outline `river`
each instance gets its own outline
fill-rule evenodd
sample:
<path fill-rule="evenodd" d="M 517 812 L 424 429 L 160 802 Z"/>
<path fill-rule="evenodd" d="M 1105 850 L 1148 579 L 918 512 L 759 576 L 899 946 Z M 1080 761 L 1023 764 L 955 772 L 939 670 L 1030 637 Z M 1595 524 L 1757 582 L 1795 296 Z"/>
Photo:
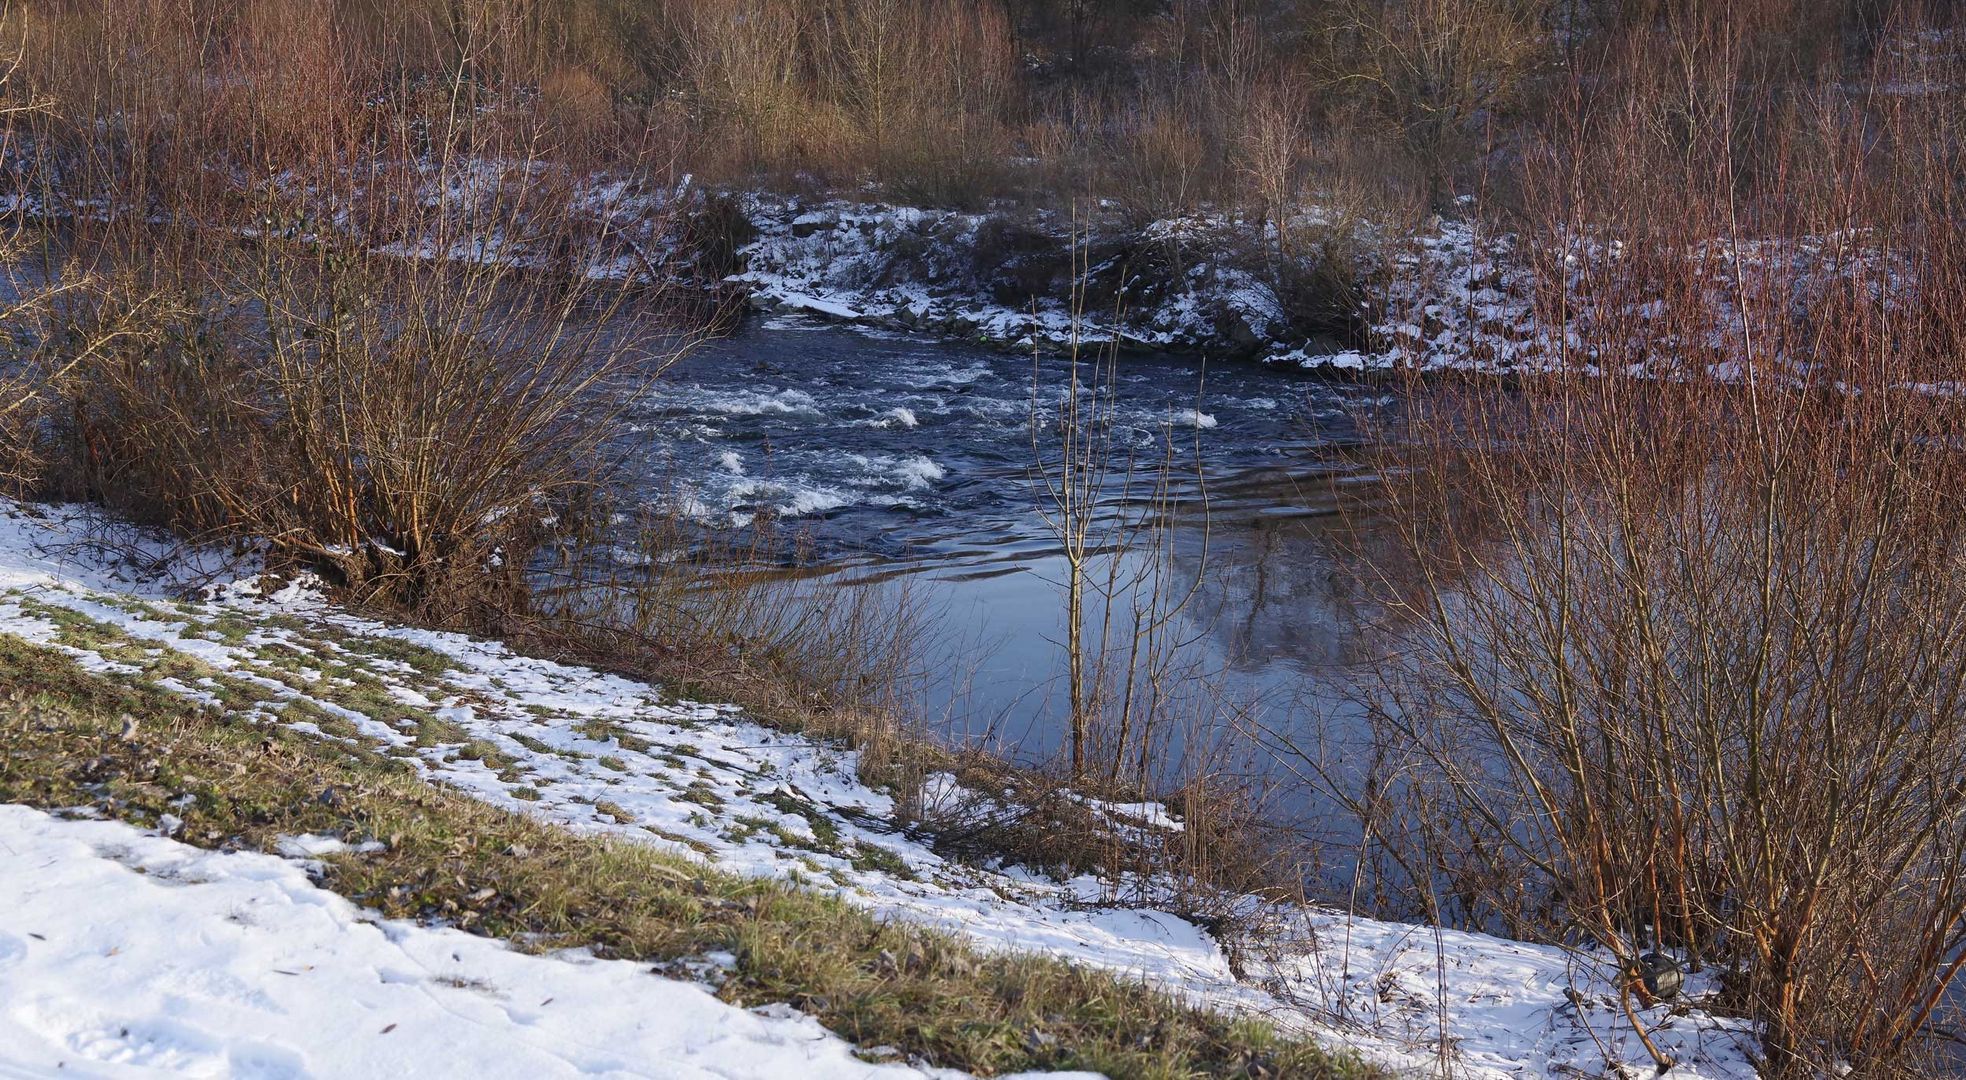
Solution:
<path fill-rule="evenodd" d="M 634 471 L 707 521 L 741 527 L 763 512 L 800 533 L 813 578 L 845 588 L 902 585 L 926 629 L 919 713 L 946 736 L 980 740 L 1027 761 L 1058 753 L 1067 727 L 1064 566 L 1058 534 L 1046 520 L 1039 461 L 1055 467 L 1060 451 L 1050 425 L 1067 376 L 1063 358 L 1041 360 L 979 345 L 857 330 L 796 317 L 772 316 L 701 345 L 637 397 L 627 414 Z M 1236 713 L 1237 722 L 1305 736 L 1324 710 L 1339 707 L 1334 682 L 1353 657 L 1347 577 L 1331 555 L 1340 519 L 1332 484 L 1355 481 L 1341 454 L 1359 442 L 1359 417 L 1389 400 L 1383 389 L 1320 380 L 1247 363 L 1208 365 L 1193 357 L 1126 355 L 1117 365 L 1113 459 L 1132 458 L 1138 474 L 1176 448 L 1169 475 L 1175 510 L 1112 478 L 1101 506 L 1110 520 L 1160 520 L 1170 591 L 1190 595 L 1159 640 L 1178 651 L 1183 682 L 1208 689 L 1190 707 Z"/>

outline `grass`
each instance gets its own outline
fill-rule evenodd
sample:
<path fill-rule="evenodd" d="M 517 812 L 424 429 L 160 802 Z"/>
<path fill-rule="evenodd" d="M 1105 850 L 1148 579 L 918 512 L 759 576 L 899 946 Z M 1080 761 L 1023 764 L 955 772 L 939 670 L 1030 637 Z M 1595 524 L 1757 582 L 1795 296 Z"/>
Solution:
<path fill-rule="evenodd" d="M 1209 823 L 1239 820 L 1208 805 L 1178 804 L 1188 827 L 1183 833 L 1143 832 L 1122 836 L 1067 791 L 1132 802 L 1144 793 L 1025 769 L 988 753 L 953 751 L 922 732 L 886 725 L 862 726 L 863 717 L 780 693 L 767 709 L 746 710 L 747 719 L 859 750 L 858 773 L 865 783 L 897 793 L 902 815 L 946 858 L 978 864 L 1013 863 L 1064 879 L 1091 873 L 1115 878 L 1199 867 L 1205 887 L 1143 894 L 1133 899 L 1221 929 L 1224 944 L 1239 924 L 1223 922 L 1225 901 L 1245 894 L 1291 888 L 1296 867 L 1272 859 L 1276 846 L 1250 828 L 1234 835 Z M 252 617 L 213 607 L 174 609 L 168 618 L 185 637 L 225 639 L 241 666 L 223 672 L 163 641 L 150 641 L 64 605 L 23 597 L 16 600 L 23 613 L 53 623 L 57 642 L 120 664 L 127 677 L 154 680 L 167 676 L 214 695 L 225 707 L 292 724 L 303 721 L 362 755 L 413 763 L 425 751 L 447 763 L 478 762 L 519 800 L 540 801 L 549 782 L 516 757 L 514 747 L 574 761 L 590 756 L 522 732 L 506 732 L 496 740 L 472 736 L 458 722 L 440 717 L 430 701 L 468 700 L 473 695 L 446 678 L 460 669 L 453 658 L 393 636 L 358 632 L 329 620 Z M 698 768 L 699 777 L 674 797 L 702 809 L 688 820 L 733 837 L 776 837 L 784 846 L 835 855 L 856 868 L 906 870 L 877 850 L 844 845 L 829 820 L 790 798 L 774 809 L 806 818 L 812 832 L 736 820 L 711 771 Z M 573 721 L 571 732 L 601 745 L 590 754 L 600 768 L 624 778 L 637 772 L 634 754 L 685 773 L 695 752 L 684 746 L 657 745 L 615 720 L 587 716 Z M 930 807 L 913 798 L 923 775 L 954 772 L 968 790 L 1018 793 L 986 814 L 972 806 Z M 642 678 L 661 675 L 639 669 L 630 651 L 571 657 Z M 364 719 L 408 736 L 408 744 L 384 748 L 360 745 Z M 1204 864 L 1190 858 L 1189 838 L 1198 836 L 1209 857 Z M 551 724 L 560 722 L 555 711 L 536 705 L 530 710 Z M 161 613 L 139 603 L 132 613 L 155 620 Z M 399 679 L 416 693 L 407 696 L 391 685 Z M 699 694 L 704 697 L 742 700 L 740 695 Z"/>
<path fill-rule="evenodd" d="M 1118 1077 L 1363 1077 L 1375 1074 L 1308 1041 L 1285 1037 L 1265 1022 L 1197 1010 L 1140 984 L 1041 957 L 979 953 L 951 937 L 883 921 L 836 899 L 777 883 L 722 873 L 709 865 L 629 842 L 580 836 L 429 785 L 400 762 L 260 723 L 238 711 L 197 705 L 142 680 L 92 674 L 58 651 L 0 635 L 0 800 L 56 809 L 87 805 L 127 820 L 150 824 L 168 810 L 183 819 L 182 839 L 200 846 L 270 850 L 279 836 L 312 832 L 385 844 L 381 851 L 328 858 L 323 884 L 392 918 L 437 919 L 535 951 L 578 946 L 680 972 L 714 952 L 736 957 L 717 993 L 740 1007 L 789 1002 L 861 1046 L 888 1045 L 931 1064 L 989 1074 L 1031 1069 L 1090 1069 Z M 137 740 L 118 738 L 125 714 L 143 718 Z"/>

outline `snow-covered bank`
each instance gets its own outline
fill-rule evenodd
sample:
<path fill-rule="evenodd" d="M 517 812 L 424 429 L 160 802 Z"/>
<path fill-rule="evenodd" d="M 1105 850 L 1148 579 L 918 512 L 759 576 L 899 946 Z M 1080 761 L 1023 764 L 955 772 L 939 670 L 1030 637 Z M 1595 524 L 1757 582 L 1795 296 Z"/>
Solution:
<path fill-rule="evenodd" d="M 1705 296 L 1689 293 L 1679 322 L 1648 278 L 1620 279 L 1627 243 L 1612 232 L 1580 227 L 1536 250 L 1526 237 L 1488 231 L 1472 198 L 1414 228 L 1356 219 L 1316 201 L 1293 207 L 1281 236 L 1276 222 L 1225 209 L 1202 209 L 1141 223 L 1108 206 L 1078 216 L 1006 203 L 972 212 L 830 196 L 817 198 L 705 188 L 686 175 L 671 183 L 532 160 L 473 159 L 403 163 L 405 180 L 430 215 L 403 235 L 377 232 L 356 208 L 380 195 L 353 181 L 334 191 L 303 186 L 295 177 L 214 176 L 242 207 L 277 207 L 278 215 L 199 223 L 252 241 L 275 236 L 312 242 L 338 236 L 382 256 L 419 261 L 475 263 L 578 280 L 678 289 L 716 305 L 738 300 L 756 311 L 797 313 L 868 329 L 968 340 L 1019 352 L 1109 343 L 1206 359 L 1236 358 L 1352 379 L 1406 370 L 1527 374 L 1564 368 L 1590 374 L 1614 368 L 1645 377 L 1739 379 L 1748 348 L 1738 290 L 1762 291 L 1803 312 L 1851 280 L 1905 303 L 1917 252 L 1891 250 L 1860 230 L 1687 241 L 1675 256 Z M 160 225 L 170 218 L 99 193 L 0 197 L 0 216 L 100 220 L 141 213 Z M 452 237 L 457 222 L 480 217 L 506 223 L 484 236 Z M 1808 363 L 1776 355 L 1759 363 L 1807 377 Z M 41 166 L 30 140 L 0 166 Z M 1538 288 L 1557 317 L 1536 311 Z"/>
<path fill-rule="evenodd" d="M 859 325 L 973 339 L 1011 348 L 1064 348 L 1075 338 L 1095 342 L 1116 339 L 1133 348 L 1255 359 L 1294 368 L 1343 374 L 1384 371 L 1415 359 L 1436 367 L 1509 368 L 1536 342 L 1528 277 L 1514 262 L 1510 239 L 1483 237 L 1471 223 L 1436 219 L 1416 235 L 1397 235 L 1366 225 L 1347 225 L 1351 264 L 1329 267 L 1315 247 L 1281 254 L 1274 225 L 1201 212 L 1132 229 L 1112 219 L 1078 224 L 1040 213 L 964 212 L 829 200 L 814 203 L 752 195 L 741 201 L 753 238 L 738 250 L 745 269 L 729 278 L 761 309 L 797 311 Z M 1301 235 L 1332 227 L 1315 208 L 1302 211 L 1292 228 Z M 1076 285 L 1087 299 L 1076 325 L 1070 305 Z M 1365 349 L 1346 345 L 1344 337 L 1371 342 Z"/>
<path fill-rule="evenodd" d="M 642 283 L 875 329 L 971 340 L 1013 350 L 1068 348 L 1075 340 L 1210 358 L 1240 358 L 1344 375 L 1385 371 L 1416 360 L 1431 367 L 1510 368 L 1538 340 L 1529 319 L 1528 276 L 1512 262 L 1509 238 L 1484 238 L 1469 221 L 1435 219 L 1415 234 L 1357 222 L 1313 202 L 1292 210 L 1285 241 L 1274 223 L 1227 210 L 1198 210 L 1141 224 L 1106 206 L 1080 216 L 1007 204 L 973 212 L 838 198 L 705 189 L 686 175 L 673 183 L 601 172 L 578 174 L 546 161 L 475 158 L 459 163 L 416 162 L 403 170 L 432 217 L 407 235 L 375 233 L 357 208 L 378 195 L 352 179 L 337 191 L 303 185 L 294 177 L 213 176 L 244 206 L 272 207 L 268 215 L 205 224 L 253 241 L 270 236 L 311 241 L 338 236 L 394 258 L 487 264 L 596 282 Z M 166 215 L 117 203 L 109 192 L 0 198 L 0 212 L 50 220 L 104 220 L 140 212 L 162 224 Z M 452 237 L 449 221 L 477 216 L 505 224 L 485 236 Z M 12 148 L 13 165 L 52 167 L 29 143 Z M 525 236 L 528 216 L 519 206 L 550 219 L 539 238 Z"/>
<path fill-rule="evenodd" d="M 967 212 L 829 200 L 812 203 L 754 195 L 741 201 L 753 236 L 739 251 L 745 268 L 729 280 L 746 287 L 754 305 L 770 310 L 794 310 L 854 323 L 987 341 L 1007 347 L 1060 349 L 1071 343 L 1075 330 L 1071 301 L 1077 287 L 1084 307 L 1075 331 L 1088 341 L 1117 337 L 1131 347 L 1257 356 L 1304 335 L 1291 316 L 1292 291 L 1278 274 L 1273 235 L 1261 225 L 1199 214 L 1133 229 L 1103 216 L 1097 224 L 1075 223 L 1045 212 L 1002 210 Z"/>
<path fill-rule="evenodd" d="M 1146 979 L 1211 1007 L 1255 1012 L 1393 1065 L 1423 1066 L 1444 1058 L 1464 1076 L 1602 1075 L 1616 1066 L 1650 1066 L 1598 958 L 1486 937 L 1346 917 L 1330 910 L 1244 905 L 1268 930 L 1229 949 L 1194 923 L 1154 909 L 1155 883 L 1138 884 L 1122 898 L 1097 881 L 1051 882 L 1014 869 L 977 868 L 952 862 L 898 823 L 897 802 L 915 794 L 873 790 L 858 781 L 853 754 L 760 727 L 726 707 L 674 701 L 658 687 L 515 654 L 499 644 L 381 624 L 340 611 L 301 584 L 277 585 L 179 561 L 187 583 L 209 585 L 196 600 L 171 599 L 172 585 L 144 555 L 155 547 L 77 510 L 10 508 L 0 519 L 0 630 L 59 648 L 90 668 L 143 680 L 290 728 L 399 756 L 433 780 L 557 824 L 693 851 L 722 868 L 831 891 L 879 915 L 956 931 L 983 947 L 1036 951 Z M 1743 1024 L 1661 1005 L 1641 1014 L 1684 1077 L 1751 1077 Z M 928 797 L 960 814 L 989 800 L 941 780 Z M 91 534 L 114 543 L 78 547 Z"/>
<path fill-rule="evenodd" d="M 954 1072 L 868 1063 L 814 1021 L 782 1006 L 748 1010 L 724 1003 L 704 986 L 651 975 L 645 965 L 579 955 L 531 956 L 465 932 L 378 920 L 311 881 L 302 865 L 265 854 L 207 852 L 115 822 L 63 819 L 18 806 L 0 805 L 0 1075 L 246 1077 L 293 1080 L 309 1077 L 622 1077 L 877 1080 L 959 1076 Z"/>
<path fill-rule="evenodd" d="M 1593 375 L 1614 369 L 1645 378 L 1739 380 L 1745 356 L 1797 380 L 1812 377 L 1808 359 L 1758 350 L 1739 291 L 1772 296 L 1799 312 L 1833 300 L 1851 280 L 1895 304 L 1911 303 L 1914 255 L 1889 249 L 1860 231 L 1801 236 L 1723 239 L 1687 244 L 1674 255 L 1697 291 L 1664 299 L 1673 282 L 1652 283 L 1617 236 L 1585 230 L 1541 251 L 1522 236 L 1485 232 L 1473 201 L 1410 232 L 1347 223 L 1348 265 L 1327 269 L 1316 252 L 1279 253 L 1274 226 L 1201 212 L 1135 229 L 1108 218 L 1079 229 L 1040 214 L 970 213 L 834 201 L 812 204 L 751 195 L 742 202 L 756 237 L 738 251 L 746 268 L 729 278 L 762 310 L 799 312 L 865 327 L 958 337 L 1015 349 L 1063 349 L 1076 340 L 1216 358 L 1230 357 L 1350 379 L 1407 370 L 1526 374 L 1564 370 Z M 1302 210 L 1297 228 L 1308 234 L 1323 225 L 1315 207 Z M 1332 333 L 1340 301 L 1351 305 L 1343 333 Z M 1088 301 L 1076 322 L 1069 304 L 1075 292 Z M 1557 288 L 1565 292 L 1561 319 L 1551 318 Z M 1088 254 L 1080 264 L 1071 258 L 1075 242 Z"/>

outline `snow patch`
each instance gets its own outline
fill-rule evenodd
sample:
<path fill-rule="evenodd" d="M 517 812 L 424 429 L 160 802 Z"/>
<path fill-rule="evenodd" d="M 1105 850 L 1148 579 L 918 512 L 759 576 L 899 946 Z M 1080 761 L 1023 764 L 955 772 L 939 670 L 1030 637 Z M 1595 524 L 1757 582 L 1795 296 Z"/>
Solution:
<path fill-rule="evenodd" d="M 40 1075 L 401 1076 L 432 1073 L 493 1078 L 634 1077 L 874 1080 L 961 1076 L 953 1071 L 869 1064 L 811 1018 L 787 1008 L 742 1009 L 720 1001 L 705 986 L 652 975 L 644 964 L 596 959 L 582 951 L 535 957 L 465 932 L 381 920 L 312 883 L 303 868 L 269 855 L 203 851 L 113 822 L 59 819 L 28 807 L 0 805 L 0 1030 L 0 1072 Z"/>

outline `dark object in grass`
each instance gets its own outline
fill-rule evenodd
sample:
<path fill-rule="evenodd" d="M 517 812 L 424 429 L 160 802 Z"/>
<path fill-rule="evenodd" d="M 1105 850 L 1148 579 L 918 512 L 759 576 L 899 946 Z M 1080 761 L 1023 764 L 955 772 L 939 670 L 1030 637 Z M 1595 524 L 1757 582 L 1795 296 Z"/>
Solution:
<path fill-rule="evenodd" d="M 1656 951 L 1644 953 L 1639 960 L 1641 980 L 1646 991 L 1652 998 L 1662 1001 L 1671 1001 L 1677 999 L 1683 989 L 1685 973 L 1680 964 L 1672 958 Z"/>

